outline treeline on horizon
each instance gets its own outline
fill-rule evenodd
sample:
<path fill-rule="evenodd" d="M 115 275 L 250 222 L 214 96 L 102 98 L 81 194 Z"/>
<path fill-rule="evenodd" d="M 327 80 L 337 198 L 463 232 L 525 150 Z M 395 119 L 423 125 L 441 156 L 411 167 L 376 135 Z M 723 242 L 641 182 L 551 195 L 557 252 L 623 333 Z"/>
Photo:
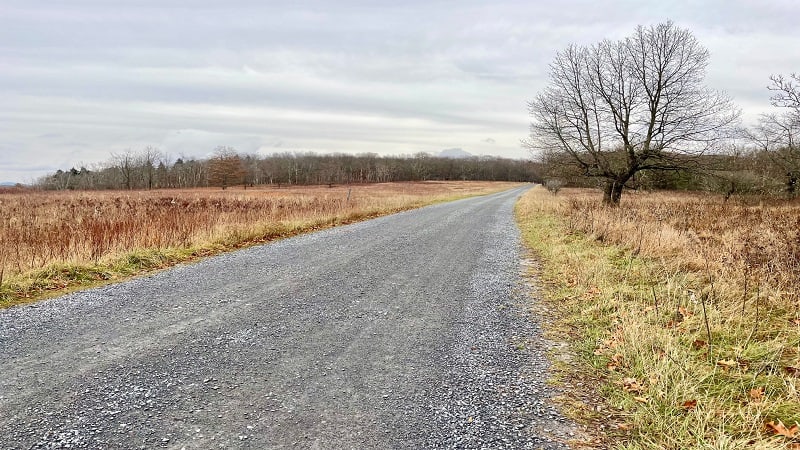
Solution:
<path fill-rule="evenodd" d="M 129 150 L 114 154 L 109 161 L 91 168 L 82 167 L 63 170 L 39 178 L 33 187 L 46 190 L 106 190 L 217 187 L 271 185 L 319 185 L 444 180 L 541 182 L 537 164 L 529 161 L 487 156 L 463 158 L 451 158 L 422 153 L 406 156 L 381 156 L 373 153 L 357 154 L 282 153 L 265 156 L 241 154 L 232 147 L 216 147 L 212 157 L 205 159 L 180 157 L 172 160 L 157 148 L 147 147 L 140 151 Z"/>
<path fill-rule="evenodd" d="M 113 155 L 109 161 L 89 169 L 84 167 L 61 170 L 39 178 L 32 187 L 47 190 L 108 190 L 182 188 L 272 185 L 324 185 L 414 181 L 510 181 L 543 183 L 555 192 L 562 187 L 600 187 L 600 179 L 585 176 L 572 163 L 568 155 L 550 156 L 542 161 L 522 160 L 486 156 L 463 158 L 440 157 L 425 153 L 403 156 L 381 156 L 371 153 L 353 155 L 349 154 L 284 153 L 265 156 L 240 154 L 230 147 L 218 147 L 212 157 L 205 159 L 180 157 L 172 160 L 152 146 L 140 151 L 127 151 Z M 751 194 L 793 197 L 797 195 L 800 172 L 787 163 L 790 152 L 750 148 L 735 150 L 727 153 L 694 157 L 686 170 L 670 171 L 643 171 L 633 178 L 626 188 L 634 190 L 674 190 L 715 192 L 726 196 Z"/>

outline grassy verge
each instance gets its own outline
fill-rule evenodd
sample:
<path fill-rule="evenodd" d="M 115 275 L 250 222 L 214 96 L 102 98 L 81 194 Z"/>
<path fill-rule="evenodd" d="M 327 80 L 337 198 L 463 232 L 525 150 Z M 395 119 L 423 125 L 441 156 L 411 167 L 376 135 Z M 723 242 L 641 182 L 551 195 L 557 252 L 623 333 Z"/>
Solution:
<path fill-rule="evenodd" d="M 293 236 L 390 214 L 402 211 L 398 210 L 373 211 L 363 214 L 351 214 L 347 217 L 333 219 L 324 221 L 312 220 L 296 220 L 290 223 L 275 224 L 267 226 L 258 226 L 244 230 L 235 229 L 219 236 L 216 240 L 186 247 L 176 247 L 136 250 L 105 258 L 101 262 L 86 264 L 55 263 L 38 270 L 31 271 L 6 281 L 0 288 L 0 308 L 29 303 L 79 290 L 120 281 L 136 276 L 222 253 Z M 407 209 L 425 205 L 420 204 Z"/>
<path fill-rule="evenodd" d="M 794 296 L 783 287 L 743 285 L 731 268 L 732 246 L 708 246 L 703 264 L 693 264 L 691 250 L 671 247 L 661 253 L 642 244 L 643 238 L 634 232 L 621 230 L 618 237 L 594 218 L 591 226 L 577 226 L 588 215 L 630 215 L 632 209 L 606 212 L 599 208 L 589 211 L 577 200 L 581 193 L 568 193 L 555 197 L 538 187 L 521 198 L 516 211 L 525 242 L 539 259 L 544 301 L 550 314 L 547 326 L 552 337 L 569 343 L 575 358 L 555 363 L 556 379 L 565 388 L 564 409 L 571 416 L 593 428 L 598 441 L 575 444 L 630 449 L 685 449 L 689 448 L 744 449 L 800 448 L 800 398 L 798 391 L 800 329 Z M 630 223 L 642 230 L 651 223 L 643 213 Z M 725 219 L 718 215 L 711 220 L 719 224 Z M 619 222 L 619 216 L 609 217 L 608 223 Z M 713 269 L 718 258 L 720 270 Z M 676 209 L 684 199 L 675 201 Z"/>
<path fill-rule="evenodd" d="M 27 223 L 41 232 L 26 248 L 14 242 L 29 255 L 24 261 L 45 260 L 41 266 L 10 272 L 7 267 L 20 267 L 21 263 L 12 264 L 15 255 L 26 254 L 19 250 L 0 253 L 7 265 L 0 268 L 0 308 L 33 302 L 73 291 L 115 282 L 224 252 L 323 229 L 373 218 L 437 203 L 497 192 L 521 185 L 517 183 L 454 183 L 402 183 L 346 188 L 337 196 L 334 190 L 326 188 L 301 188 L 296 191 L 250 191 L 243 198 L 244 193 L 209 191 L 194 191 L 183 199 L 178 192 L 140 193 L 141 198 L 130 198 L 128 193 L 115 194 L 101 193 L 94 197 L 86 193 L 71 194 L 63 199 L 45 196 L 41 200 L 26 198 L 23 210 L 31 216 L 24 221 L 15 216 L 5 220 L 6 236 L 0 235 L 0 241 L 14 232 L 31 234 L 18 225 L 12 230 L 9 224 Z M 123 202 L 136 212 L 116 211 L 108 216 L 103 227 L 89 227 L 97 212 L 107 210 Z M 46 223 L 41 217 L 53 216 L 52 211 L 69 203 L 70 217 L 57 223 Z M 63 242 L 71 242 L 74 249 L 48 261 L 42 256 L 54 254 L 54 247 L 64 248 Z M 176 239 L 164 239 L 164 229 L 196 229 L 193 234 L 176 234 Z M 185 205 L 180 211 L 164 211 L 163 203 Z M 69 236 L 59 236 L 57 230 L 68 230 Z M 104 252 L 98 256 L 100 243 Z"/>

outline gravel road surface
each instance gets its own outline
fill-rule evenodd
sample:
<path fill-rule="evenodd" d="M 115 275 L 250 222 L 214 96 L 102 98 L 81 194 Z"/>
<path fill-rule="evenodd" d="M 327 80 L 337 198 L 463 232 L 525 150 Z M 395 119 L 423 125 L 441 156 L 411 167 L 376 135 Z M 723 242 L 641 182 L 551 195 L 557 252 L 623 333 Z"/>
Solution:
<path fill-rule="evenodd" d="M 522 188 L 498 194 L 442 204 L 229 253 L 134 280 L 0 312 L 0 443 L 2 448 L 318 448 L 322 449 L 371 448 L 561 448 L 571 429 L 547 402 L 553 391 L 545 383 L 547 365 L 538 326 L 528 314 L 520 274 L 520 244 L 511 209 Z"/>

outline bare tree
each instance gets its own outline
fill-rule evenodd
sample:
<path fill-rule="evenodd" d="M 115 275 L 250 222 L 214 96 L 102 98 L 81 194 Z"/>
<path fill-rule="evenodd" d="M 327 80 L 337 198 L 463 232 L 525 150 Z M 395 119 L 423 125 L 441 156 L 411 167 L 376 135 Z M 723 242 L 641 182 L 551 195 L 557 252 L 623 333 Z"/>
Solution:
<path fill-rule="evenodd" d="M 558 53 L 551 64 L 549 85 L 528 104 L 532 119 L 530 139 L 525 144 L 533 151 L 540 154 L 561 153 L 586 176 L 604 179 L 604 204 L 618 205 L 624 188 L 637 172 L 654 170 L 665 171 L 683 170 L 695 164 L 699 156 L 707 152 L 732 132 L 740 114 L 726 95 L 708 88 L 703 85 L 709 55 L 689 30 L 679 28 L 670 22 L 647 27 L 638 26 L 633 34 L 619 41 L 605 40 L 587 47 L 572 45 Z"/>
<path fill-rule="evenodd" d="M 138 156 L 138 162 L 140 167 L 144 185 L 148 190 L 153 188 L 156 176 L 156 169 L 157 163 L 161 162 L 164 157 L 161 151 L 155 147 L 151 146 L 146 146 Z"/>
<path fill-rule="evenodd" d="M 241 182 L 243 183 L 246 172 L 243 165 L 241 158 L 233 147 L 219 146 L 214 150 L 214 155 L 209 162 L 209 182 L 214 185 L 221 186 L 223 190 L 230 186 Z"/>
<path fill-rule="evenodd" d="M 774 106 L 788 108 L 796 115 L 800 115 L 800 73 L 792 73 L 788 78 L 781 75 L 774 75 L 769 78 L 773 83 L 767 88 L 774 93 L 770 100 Z"/>
<path fill-rule="evenodd" d="M 796 195 L 800 176 L 800 122 L 793 119 L 790 114 L 765 114 L 760 117 L 758 124 L 752 129 L 748 131 L 748 137 L 768 159 L 768 165 L 772 167 L 774 176 L 785 179 L 785 192 L 792 197 Z"/>
<path fill-rule="evenodd" d="M 129 190 L 134 188 L 135 179 L 134 178 L 136 167 L 136 157 L 134 153 L 131 149 L 127 149 L 120 153 L 112 153 L 111 165 L 117 169 L 124 188 Z"/>
<path fill-rule="evenodd" d="M 770 77 L 771 83 L 767 88 L 774 93 L 770 100 L 773 106 L 783 108 L 780 113 L 765 114 L 761 116 L 758 123 L 748 134 L 749 139 L 756 144 L 758 148 L 768 156 L 771 162 L 782 174 L 785 178 L 785 188 L 790 197 L 795 197 L 800 180 L 800 74 L 793 73 L 787 78 L 781 75 L 774 75 Z"/>

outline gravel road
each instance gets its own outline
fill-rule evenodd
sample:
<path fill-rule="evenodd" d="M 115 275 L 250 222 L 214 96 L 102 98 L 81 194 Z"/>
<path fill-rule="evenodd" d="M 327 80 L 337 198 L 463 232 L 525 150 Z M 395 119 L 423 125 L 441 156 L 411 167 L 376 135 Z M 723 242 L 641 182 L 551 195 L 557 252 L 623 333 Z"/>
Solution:
<path fill-rule="evenodd" d="M 134 280 L 0 312 L 0 442 L 3 448 L 318 448 L 322 449 L 369 448 L 561 448 L 571 429 L 547 402 L 553 392 L 545 383 L 547 364 L 539 329 L 524 305 L 531 300 L 522 289 L 519 235 L 512 216 L 513 203 L 523 189 L 442 204 L 229 253 Z"/>

